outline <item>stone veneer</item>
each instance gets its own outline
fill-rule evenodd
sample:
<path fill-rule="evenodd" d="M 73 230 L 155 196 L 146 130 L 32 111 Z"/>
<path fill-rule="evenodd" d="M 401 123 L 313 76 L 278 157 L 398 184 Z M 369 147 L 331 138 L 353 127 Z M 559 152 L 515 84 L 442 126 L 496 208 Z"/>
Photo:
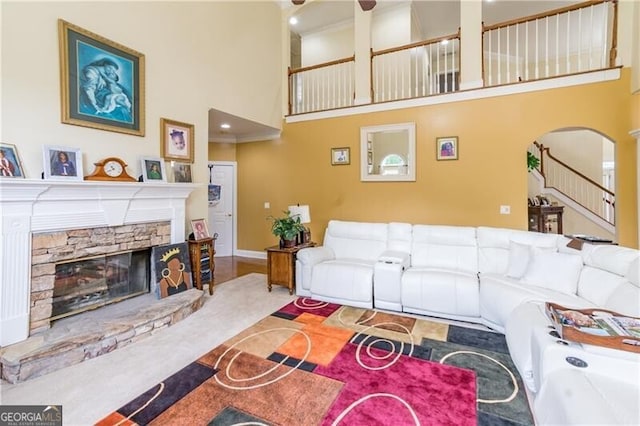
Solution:
<path fill-rule="evenodd" d="M 34 234 L 32 238 L 30 318 L 30 335 L 42 332 L 50 328 L 56 263 L 107 254 L 148 248 L 159 245 L 170 244 L 170 222 L 155 222 L 128 225 L 71 230 L 48 233 Z"/>

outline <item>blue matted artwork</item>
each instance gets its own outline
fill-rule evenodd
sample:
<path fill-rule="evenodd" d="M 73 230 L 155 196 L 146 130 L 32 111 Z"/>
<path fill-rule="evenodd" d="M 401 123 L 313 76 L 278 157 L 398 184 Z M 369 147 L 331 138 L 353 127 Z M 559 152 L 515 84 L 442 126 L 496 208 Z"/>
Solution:
<path fill-rule="evenodd" d="M 61 52 L 62 122 L 65 123 L 136 135 L 144 137 L 144 55 L 136 51 L 121 45 L 62 20 L 59 20 L 59 28 Z"/>

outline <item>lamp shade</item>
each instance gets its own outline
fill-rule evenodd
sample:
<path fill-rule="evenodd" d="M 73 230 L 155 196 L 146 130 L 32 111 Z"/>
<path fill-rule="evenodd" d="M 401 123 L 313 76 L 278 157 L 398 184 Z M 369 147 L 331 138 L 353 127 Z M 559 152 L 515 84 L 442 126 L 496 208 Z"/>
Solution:
<path fill-rule="evenodd" d="M 305 224 L 311 222 L 310 214 L 310 210 L 308 205 L 293 205 L 288 207 L 289 212 L 292 217 L 299 217 L 301 223 Z"/>

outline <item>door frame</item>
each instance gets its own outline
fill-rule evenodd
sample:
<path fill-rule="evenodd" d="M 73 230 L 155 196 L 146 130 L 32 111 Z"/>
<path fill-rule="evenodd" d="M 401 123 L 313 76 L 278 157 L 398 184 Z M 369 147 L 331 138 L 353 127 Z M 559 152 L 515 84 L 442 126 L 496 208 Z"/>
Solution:
<path fill-rule="evenodd" d="M 207 166 L 211 165 L 216 166 L 231 166 L 232 168 L 233 199 L 232 208 L 233 208 L 232 221 L 232 255 L 235 256 L 237 255 L 237 161 L 208 161 Z M 211 183 L 211 173 L 214 169 L 209 169 L 209 180 L 207 184 Z M 207 212 L 209 207 L 208 202 L 207 203 Z"/>

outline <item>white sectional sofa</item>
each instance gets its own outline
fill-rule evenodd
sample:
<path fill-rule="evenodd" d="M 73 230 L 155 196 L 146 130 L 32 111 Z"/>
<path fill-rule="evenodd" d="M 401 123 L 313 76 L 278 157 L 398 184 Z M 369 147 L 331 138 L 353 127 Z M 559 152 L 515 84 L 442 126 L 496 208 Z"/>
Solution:
<path fill-rule="evenodd" d="M 296 264 L 297 295 L 353 306 L 401 311 L 483 324 L 505 334 L 511 355 L 528 389 L 534 396 L 534 413 L 539 424 L 583 424 L 587 423 L 640 424 L 640 354 L 562 341 L 551 334 L 550 322 L 544 311 L 544 302 L 550 301 L 572 308 L 599 307 L 632 316 L 640 316 L 640 254 L 638 250 L 612 245 L 568 245 L 572 240 L 563 236 L 497 228 L 330 221 L 326 230 L 323 246 L 304 249 L 298 253 Z"/>

